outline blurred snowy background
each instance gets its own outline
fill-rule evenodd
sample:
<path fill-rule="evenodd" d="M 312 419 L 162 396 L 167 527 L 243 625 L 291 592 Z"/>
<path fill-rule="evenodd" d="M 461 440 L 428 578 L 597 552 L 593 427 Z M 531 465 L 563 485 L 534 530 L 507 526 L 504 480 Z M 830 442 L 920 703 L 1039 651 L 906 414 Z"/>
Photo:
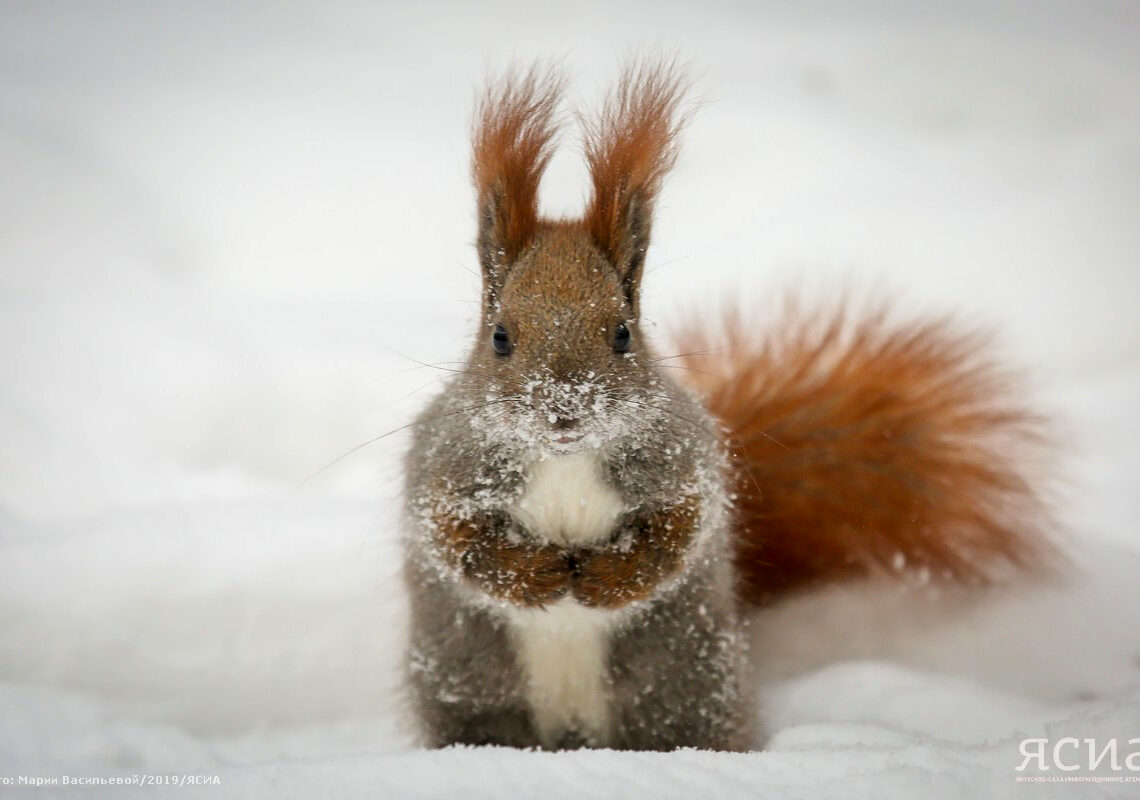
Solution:
<path fill-rule="evenodd" d="M 211 796 L 394 796 L 626 796 L 634 788 L 660 796 L 1020 796 L 1058 787 L 1014 783 L 1022 736 L 1140 737 L 1140 500 L 1140 5 L 1129 2 L 966 2 L 440 3 L 2 2 L 0 33 L 0 776 L 107 775 L 152 771 L 222 775 Z M 340 452 L 409 420 L 440 376 L 412 362 L 456 359 L 466 343 L 477 295 L 466 138 L 472 93 L 489 69 L 538 56 L 563 57 L 579 101 L 596 100 L 625 55 L 660 46 L 697 64 L 703 105 L 661 203 L 647 282 L 647 315 L 663 332 L 676 311 L 735 292 L 758 302 L 792 284 L 813 291 L 843 285 L 895 294 L 910 311 L 953 311 L 1001 330 L 1004 353 L 1028 370 L 1039 403 L 1055 415 L 1065 478 L 1059 501 L 1083 568 L 1070 582 L 968 602 L 859 587 L 802 599 L 762 619 L 757 631 L 768 679 L 760 702 L 773 738 L 767 752 L 745 756 L 414 751 L 396 689 L 405 621 L 395 544 L 400 435 L 364 449 L 296 488 Z M 576 212 L 586 192 L 573 134 L 550 170 L 542 201 L 553 214 Z M 1132 797 L 1128 784 L 1067 785 L 1065 789 Z"/>

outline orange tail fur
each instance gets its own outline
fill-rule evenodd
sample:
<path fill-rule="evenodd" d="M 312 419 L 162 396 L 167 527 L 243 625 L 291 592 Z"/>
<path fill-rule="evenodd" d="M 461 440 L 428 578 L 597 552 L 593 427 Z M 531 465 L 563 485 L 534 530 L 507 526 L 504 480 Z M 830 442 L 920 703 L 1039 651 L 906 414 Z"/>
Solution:
<path fill-rule="evenodd" d="M 1013 398 L 1008 376 L 983 357 L 984 337 L 956 332 L 947 320 L 895 326 L 880 312 L 857 318 L 843 308 L 829 318 L 803 316 L 790 306 L 765 337 L 734 316 L 717 342 L 695 325 L 680 340 L 693 352 L 680 358 L 687 378 L 726 428 L 729 450 L 736 466 L 737 558 L 746 600 L 767 603 L 793 590 L 848 577 L 883 575 L 983 585 L 1013 572 L 1045 568 L 1056 552 L 1047 537 L 1048 513 L 1023 464 L 1043 442 L 1041 421 Z"/>

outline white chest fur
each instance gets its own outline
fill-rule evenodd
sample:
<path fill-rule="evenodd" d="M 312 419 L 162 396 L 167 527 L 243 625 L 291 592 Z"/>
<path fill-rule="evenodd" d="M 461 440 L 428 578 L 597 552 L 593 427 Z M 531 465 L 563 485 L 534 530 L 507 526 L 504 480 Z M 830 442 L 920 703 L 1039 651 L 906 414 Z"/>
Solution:
<path fill-rule="evenodd" d="M 557 543 L 567 545 L 585 545 L 603 540 L 611 534 L 614 520 L 624 507 L 615 489 L 604 480 L 599 456 L 591 451 L 544 458 L 533 465 L 523 496 L 512 511 L 531 533 Z"/>
<path fill-rule="evenodd" d="M 539 735 L 546 746 L 556 746 L 565 732 L 572 729 L 598 747 L 608 743 L 611 726 L 607 663 L 612 628 L 617 618 L 616 612 L 586 608 L 569 598 L 543 609 L 511 609 L 509 617 L 519 663 L 525 677 L 527 697 Z M 549 457 L 534 464 L 523 496 L 511 511 L 532 534 L 562 545 L 586 545 L 603 541 L 612 533 L 613 523 L 624 507 L 616 491 L 604 480 L 600 458 L 596 453 L 585 452 Z"/>

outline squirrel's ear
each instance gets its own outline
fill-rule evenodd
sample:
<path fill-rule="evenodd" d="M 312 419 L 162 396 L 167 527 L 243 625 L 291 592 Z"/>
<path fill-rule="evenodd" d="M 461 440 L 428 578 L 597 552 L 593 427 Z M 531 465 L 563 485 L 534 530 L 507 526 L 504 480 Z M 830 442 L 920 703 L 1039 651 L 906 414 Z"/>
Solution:
<path fill-rule="evenodd" d="M 673 61 L 648 61 L 628 67 L 597 118 L 584 120 L 585 150 L 593 192 L 583 223 L 619 273 L 631 305 L 636 309 L 652 220 L 653 207 L 663 178 L 676 161 L 677 136 L 687 117 L 678 113 L 688 82 L 683 70 Z"/>
<path fill-rule="evenodd" d="M 474 118 L 472 161 L 472 174 L 477 194 L 478 212 L 477 248 L 483 271 L 485 289 L 493 296 L 502 279 L 503 268 L 510 264 L 533 237 L 538 223 L 538 184 L 552 154 L 557 125 L 556 114 L 563 87 L 563 79 L 551 69 L 535 66 L 525 73 L 510 73 L 499 81 L 490 83 L 480 99 Z"/>

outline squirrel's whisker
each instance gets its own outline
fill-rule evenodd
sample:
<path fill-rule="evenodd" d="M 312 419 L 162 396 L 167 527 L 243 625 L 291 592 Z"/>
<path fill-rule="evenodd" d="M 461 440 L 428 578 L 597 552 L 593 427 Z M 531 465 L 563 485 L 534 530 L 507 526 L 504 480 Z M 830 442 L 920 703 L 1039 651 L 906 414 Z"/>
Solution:
<path fill-rule="evenodd" d="M 323 466 L 300 482 L 293 490 L 297 491 L 327 470 L 361 449 L 403 431 L 425 424 L 464 413 L 468 413 L 502 403 L 513 401 L 516 398 L 504 397 L 477 405 L 465 407 L 425 418 L 418 419 L 374 437 L 354 446 Z"/>
<path fill-rule="evenodd" d="M 722 348 L 714 348 L 705 350 L 685 352 L 663 357 L 656 357 L 649 360 L 654 363 L 671 360 L 693 356 L 719 356 L 723 357 L 725 354 L 721 352 Z"/>

